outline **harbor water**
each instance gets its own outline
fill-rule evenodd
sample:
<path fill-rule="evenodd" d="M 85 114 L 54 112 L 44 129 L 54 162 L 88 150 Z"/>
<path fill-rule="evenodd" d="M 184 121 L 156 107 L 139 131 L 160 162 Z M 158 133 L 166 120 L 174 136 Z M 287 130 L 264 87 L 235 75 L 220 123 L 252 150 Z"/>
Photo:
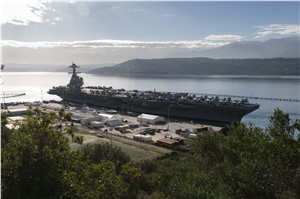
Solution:
<path fill-rule="evenodd" d="M 274 109 L 279 108 L 290 115 L 293 120 L 300 117 L 300 106 L 299 102 L 300 96 L 300 76 L 212 76 L 190 77 L 129 77 L 101 76 L 81 73 L 80 75 L 84 80 L 84 86 L 111 86 L 114 88 L 123 88 L 127 90 L 150 90 L 172 92 L 202 93 L 222 95 L 228 95 L 247 96 L 273 98 L 280 98 L 298 100 L 293 102 L 274 100 L 249 99 L 250 102 L 260 104 L 260 108 L 244 117 L 242 121 L 246 123 L 250 123 L 263 128 L 267 127 L 270 115 L 273 113 Z M 3 72 L 1 76 L 2 82 L 1 94 L 17 94 L 24 93 L 27 95 L 2 99 L 1 103 L 5 102 L 29 102 L 45 100 L 61 100 L 57 96 L 47 94 L 47 91 L 54 86 L 67 85 L 71 77 L 68 73 L 34 72 Z"/>

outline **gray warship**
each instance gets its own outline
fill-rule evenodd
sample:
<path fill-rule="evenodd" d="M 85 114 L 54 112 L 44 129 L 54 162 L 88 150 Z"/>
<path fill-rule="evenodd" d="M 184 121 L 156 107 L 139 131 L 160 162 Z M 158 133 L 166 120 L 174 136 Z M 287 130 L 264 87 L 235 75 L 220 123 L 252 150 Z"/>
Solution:
<path fill-rule="evenodd" d="M 258 104 L 250 104 L 247 99 L 237 100 L 231 100 L 231 98 L 225 98 L 221 99 L 218 97 L 199 96 L 186 93 L 180 93 L 145 91 L 117 89 L 113 89 L 112 87 L 96 86 L 83 87 L 84 82 L 82 77 L 78 76 L 77 68 L 80 68 L 74 63 L 68 67 L 73 69 L 71 80 L 67 86 L 54 87 L 48 91 L 49 94 L 53 94 L 59 96 L 66 102 L 70 102 L 80 104 L 86 104 L 92 106 L 100 107 L 138 113 L 145 113 L 184 119 L 188 120 L 199 121 L 208 124 L 223 126 L 229 123 L 239 123 L 243 117 L 259 108 Z"/>

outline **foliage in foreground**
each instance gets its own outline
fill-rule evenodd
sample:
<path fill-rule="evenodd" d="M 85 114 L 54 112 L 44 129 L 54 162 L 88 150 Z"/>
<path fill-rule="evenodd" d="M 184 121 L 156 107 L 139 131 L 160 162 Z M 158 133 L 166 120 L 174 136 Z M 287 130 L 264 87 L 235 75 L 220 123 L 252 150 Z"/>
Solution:
<path fill-rule="evenodd" d="M 230 126 L 228 135 L 226 136 L 220 133 L 206 133 L 199 137 L 194 143 L 192 153 L 183 155 L 174 155 L 169 158 L 158 160 L 145 162 L 140 166 L 146 175 L 148 192 L 158 198 L 256 198 L 300 198 L 300 140 L 294 138 L 294 133 L 300 130 L 300 121 L 291 121 L 288 114 L 276 109 L 270 120 L 269 126 L 264 132 L 262 129 L 242 124 L 235 126 Z"/>
<path fill-rule="evenodd" d="M 2 171 L 1 179 L 2 197 L 7 198 L 97 198 L 137 198 L 137 196 L 155 198 L 267 198 L 300 198 L 300 139 L 295 139 L 294 134 L 296 130 L 300 131 L 300 121 L 290 121 L 289 115 L 277 109 L 271 117 L 269 126 L 265 131 L 259 128 L 242 124 L 235 126 L 230 126 L 227 136 L 220 133 L 205 133 L 195 141 L 189 153 L 179 153 L 175 152 L 165 157 L 154 160 L 149 160 L 133 165 L 128 156 L 117 148 L 107 145 L 86 145 L 76 152 L 70 150 L 69 141 L 64 134 L 69 134 L 73 139 L 72 128 L 64 131 L 56 126 L 70 117 L 64 113 L 44 115 L 38 110 L 30 110 L 28 118 L 17 128 L 11 130 L 5 129 L 6 115 L 1 115 Z"/>
<path fill-rule="evenodd" d="M 69 142 L 61 128 L 56 128 L 61 121 L 69 117 L 63 113 L 44 115 L 37 109 L 28 111 L 30 116 L 23 122 L 18 124 L 19 128 L 9 130 L 1 124 L 2 136 L 1 184 L 1 191 L 2 198 L 29 198 L 33 199 L 48 198 L 125 198 L 137 195 L 137 191 L 140 174 L 140 170 L 131 165 L 127 155 L 114 148 L 108 147 L 104 145 L 87 146 L 83 147 L 81 151 L 73 152 L 70 149 Z M 94 158 L 95 154 L 100 154 L 104 148 L 107 152 L 99 159 Z M 5 115 L 3 115 L 1 123 L 5 124 Z M 110 157 L 107 154 L 112 154 Z"/>

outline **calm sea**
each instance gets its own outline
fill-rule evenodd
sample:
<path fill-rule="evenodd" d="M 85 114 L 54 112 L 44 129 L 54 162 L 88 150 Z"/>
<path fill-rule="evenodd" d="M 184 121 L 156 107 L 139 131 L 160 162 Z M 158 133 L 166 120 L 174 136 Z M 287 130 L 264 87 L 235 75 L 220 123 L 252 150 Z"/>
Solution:
<path fill-rule="evenodd" d="M 300 99 L 300 76 L 209 76 L 184 78 L 176 77 L 160 77 L 156 78 L 142 77 L 128 77 L 100 76 L 83 73 L 79 75 L 84 79 L 85 86 L 111 86 L 115 88 L 146 90 L 167 91 L 174 92 L 203 93 L 214 94 L 224 94 L 248 96 L 281 98 Z M 64 73 L 36 72 L 2 72 L 2 89 L 1 93 L 27 93 L 24 97 L 6 98 L 4 102 L 19 102 L 47 100 L 53 99 L 60 100 L 57 96 L 47 94 L 47 91 L 54 86 L 67 85 L 70 79 L 71 75 Z M 252 123 L 260 127 L 265 128 L 268 124 L 268 118 L 277 107 L 290 114 L 292 119 L 300 118 L 300 106 L 298 102 L 271 101 L 265 100 L 256 100 L 250 99 L 250 103 L 256 103 L 260 104 L 260 108 L 252 113 L 244 117 L 242 121 L 248 123 Z"/>

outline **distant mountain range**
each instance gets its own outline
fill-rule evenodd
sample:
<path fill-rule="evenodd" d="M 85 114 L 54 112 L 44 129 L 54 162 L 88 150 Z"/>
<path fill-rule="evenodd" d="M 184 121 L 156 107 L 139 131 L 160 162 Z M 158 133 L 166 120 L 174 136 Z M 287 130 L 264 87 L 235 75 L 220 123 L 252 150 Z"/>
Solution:
<path fill-rule="evenodd" d="M 257 58 L 300 58 L 300 37 L 296 37 L 280 38 L 276 39 L 272 39 L 265 41 L 248 41 L 234 42 L 217 48 L 206 50 L 190 51 L 181 53 L 171 54 L 165 57 L 168 58 L 179 58 L 202 57 L 206 57 L 219 59 L 222 58 L 232 58 L 236 59 Z"/>
<path fill-rule="evenodd" d="M 67 65 L 59 65 L 39 64 L 25 64 L 7 63 L 9 64 L 5 64 L 5 68 L 4 72 L 69 72 L 71 71 L 68 67 Z M 94 69 L 96 69 L 102 67 L 106 67 L 114 65 L 115 64 L 93 64 L 87 65 L 89 64 L 82 64 L 84 65 L 80 65 L 80 67 L 79 71 L 82 72 L 88 72 Z M 72 63 L 68 64 L 71 65 L 71 64 Z"/>
<path fill-rule="evenodd" d="M 124 62 L 111 67 L 106 67 L 93 70 L 88 73 L 104 75 L 127 75 L 135 76 L 139 75 L 154 76 L 170 76 L 175 75 L 179 76 L 200 75 L 300 75 L 300 37 L 287 37 L 289 38 L 272 39 L 265 41 L 250 41 L 236 42 L 216 48 L 207 50 L 191 51 L 168 55 L 167 58 L 161 59 L 135 59 Z"/>
<path fill-rule="evenodd" d="M 104 67 L 90 71 L 89 73 L 103 75 L 137 76 L 190 76 L 213 75 L 300 75 L 300 58 L 283 58 L 261 59 L 214 59 L 197 57 L 199 58 L 176 58 L 154 59 L 135 59 L 124 62 L 111 67 Z"/>

